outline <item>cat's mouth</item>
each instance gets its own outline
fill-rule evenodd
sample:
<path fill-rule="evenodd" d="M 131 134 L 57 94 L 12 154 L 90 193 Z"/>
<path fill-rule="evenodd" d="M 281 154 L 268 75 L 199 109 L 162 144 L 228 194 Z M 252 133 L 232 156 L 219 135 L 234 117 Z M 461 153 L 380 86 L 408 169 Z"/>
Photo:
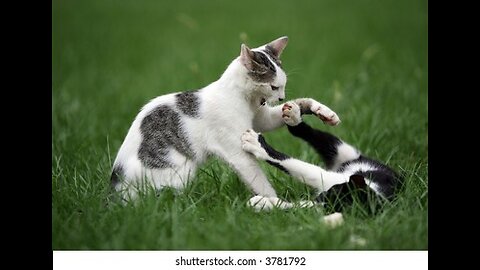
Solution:
<path fill-rule="evenodd" d="M 260 104 L 258 105 L 263 106 L 267 104 L 267 103 L 271 105 L 279 104 L 278 103 L 278 101 L 273 99 L 269 99 L 262 97 L 260 100 Z M 280 99 L 279 101 L 281 101 Z"/>

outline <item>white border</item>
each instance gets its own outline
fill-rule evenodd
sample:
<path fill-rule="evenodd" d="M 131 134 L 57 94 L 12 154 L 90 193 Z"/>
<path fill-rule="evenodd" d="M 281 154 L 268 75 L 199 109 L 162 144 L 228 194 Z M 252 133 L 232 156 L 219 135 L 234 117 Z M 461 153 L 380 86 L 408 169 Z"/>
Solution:
<path fill-rule="evenodd" d="M 428 251 L 53 251 L 53 270 L 60 270 L 155 270 L 194 270 L 213 270 L 218 269 L 226 270 L 230 269 L 243 270 L 269 269 L 274 270 L 280 269 L 285 270 L 300 269 L 304 270 L 339 269 L 397 270 L 414 269 L 428 269 Z M 184 265 L 180 266 L 176 265 L 178 258 L 186 259 L 197 258 L 199 263 L 202 258 L 207 265 L 207 260 L 217 258 L 227 259 L 231 257 L 233 261 L 240 259 L 253 259 L 257 262 L 255 266 L 203 265 Z M 267 257 L 305 257 L 305 265 L 267 265 Z"/>

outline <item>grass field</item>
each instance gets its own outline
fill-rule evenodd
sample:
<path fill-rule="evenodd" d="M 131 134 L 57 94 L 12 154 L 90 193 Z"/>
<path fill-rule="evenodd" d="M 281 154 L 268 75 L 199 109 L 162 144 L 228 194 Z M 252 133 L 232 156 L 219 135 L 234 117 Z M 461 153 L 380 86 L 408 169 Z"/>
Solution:
<path fill-rule="evenodd" d="M 428 249 L 428 130 L 427 1 L 366 0 L 340 1 L 212 1 L 61 1 L 53 0 L 52 8 L 52 249 L 247 249 Z M 305 119 L 309 124 L 331 132 L 357 147 L 368 156 L 382 160 L 407 177 L 397 200 L 375 216 L 366 216 L 357 206 L 344 211 L 345 225 L 330 230 L 321 223 L 322 208 L 256 213 L 245 205 L 251 194 L 222 160 L 212 159 L 199 170 L 195 180 L 181 195 L 167 189 L 158 197 L 146 196 L 135 206 L 105 205 L 112 162 L 138 110 L 153 97 L 170 92 L 199 88 L 217 79 L 232 59 L 239 54 L 242 41 L 254 47 L 284 35 L 289 35 L 289 44 L 282 56 L 284 68 L 288 74 L 287 99 L 305 96 L 315 98 L 335 110 L 342 120 L 341 126 L 329 127 L 311 117 Z M 284 128 L 266 135 L 267 141 L 283 152 L 309 162 L 322 164 L 320 159 L 307 144 L 293 137 Z M 308 198 L 312 191 L 278 170 L 262 164 L 279 195 L 290 201 Z M 351 241 L 352 236 L 367 239 L 363 246 Z"/>

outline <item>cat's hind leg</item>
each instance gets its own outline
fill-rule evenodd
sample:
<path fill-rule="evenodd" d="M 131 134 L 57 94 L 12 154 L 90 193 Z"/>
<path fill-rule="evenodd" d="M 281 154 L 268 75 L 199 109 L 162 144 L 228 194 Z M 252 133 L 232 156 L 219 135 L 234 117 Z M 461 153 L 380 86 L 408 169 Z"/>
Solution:
<path fill-rule="evenodd" d="M 171 158 L 168 167 L 155 168 L 147 167 L 136 158 L 132 158 L 116 165 L 116 168 L 120 167 L 121 171 L 115 168 L 112 178 L 115 177 L 116 182 L 112 183 L 116 191 L 120 192 L 121 196 L 124 201 L 133 201 L 141 194 L 151 189 L 158 191 L 166 187 L 169 187 L 179 191 L 183 190 L 195 174 L 197 166 L 196 162 L 184 156 L 172 149 L 169 154 Z"/>

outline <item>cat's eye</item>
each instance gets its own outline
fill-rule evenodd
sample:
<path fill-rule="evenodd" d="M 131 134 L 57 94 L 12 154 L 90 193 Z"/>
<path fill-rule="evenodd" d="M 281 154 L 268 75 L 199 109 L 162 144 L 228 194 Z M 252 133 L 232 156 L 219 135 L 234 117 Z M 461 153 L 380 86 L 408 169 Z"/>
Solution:
<path fill-rule="evenodd" d="M 274 90 L 274 91 L 279 89 L 279 87 L 277 86 L 271 85 L 271 89 Z"/>

